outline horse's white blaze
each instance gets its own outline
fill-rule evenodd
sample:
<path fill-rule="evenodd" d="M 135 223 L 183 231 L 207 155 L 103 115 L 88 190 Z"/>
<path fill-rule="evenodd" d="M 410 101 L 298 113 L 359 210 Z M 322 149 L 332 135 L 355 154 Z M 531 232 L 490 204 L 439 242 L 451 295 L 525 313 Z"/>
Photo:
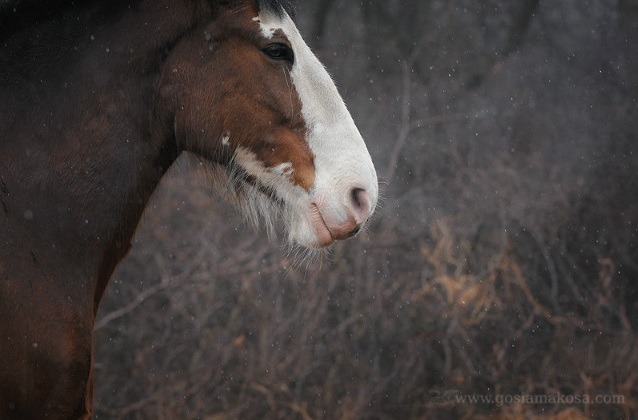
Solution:
<path fill-rule="evenodd" d="M 291 72 L 291 78 L 302 105 L 302 114 L 308 130 L 306 139 L 314 155 L 315 173 L 315 183 L 310 193 L 298 198 L 297 210 L 302 213 L 299 217 L 292 218 L 293 225 L 289 225 L 292 240 L 306 246 L 322 245 L 316 214 L 311 209 L 318 209 L 325 226 L 338 228 L 353 221 L 353 216 L 358 224 L 363 222 L 360 214 L 355 216 L 352 207 L 352 189 L 364 189 L 370 201 L 368 216 L 375 207 L 378 196 L 378 181 L 372 161 L 364 142 L 333 81 L 323 66 L 305 43 L 291 18 L 287 14 L 282 18 L 275 14 L 262 11 L 258 19 L 263 37 L 270 38 L 280 30 L 287 38 L 294 52 L 295 60 Z"/>

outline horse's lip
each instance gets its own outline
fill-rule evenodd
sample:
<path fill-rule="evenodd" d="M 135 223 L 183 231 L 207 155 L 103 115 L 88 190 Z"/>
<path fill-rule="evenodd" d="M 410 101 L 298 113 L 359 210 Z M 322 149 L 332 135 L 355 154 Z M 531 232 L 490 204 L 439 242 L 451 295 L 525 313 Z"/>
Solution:
<path fill-rule="evenodd" d="M 310 206 L 311 212 L 311 218 L 317 234 L 319 247 L 324 247 L 332 244 L 335 240 L 331 231 L 328 227 L 318 206 L 316 202 L 311 202 Z"/>

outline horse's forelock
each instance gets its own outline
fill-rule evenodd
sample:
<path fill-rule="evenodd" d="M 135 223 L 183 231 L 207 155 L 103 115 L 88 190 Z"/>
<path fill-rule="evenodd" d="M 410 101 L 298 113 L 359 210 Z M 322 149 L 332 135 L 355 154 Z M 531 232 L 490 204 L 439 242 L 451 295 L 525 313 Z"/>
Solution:
<path fill-rule="evenodd" d="M 286 14 L 294 19 L 295 13 L 293 0 L 209 0 L 215 11 L 217 6 L 222 6 L 233 9 L 241 9 L 248 4 L 251 4 L 255 6 L 256 10 L 268 12 L 282 19 Z"/>
<path fill-rule="evenodd" d="M 290 16 L 294 16 L 294 8 L 291 0 L 256 0 L 257 6 L 260 11 L 267 11 L 272 12 L 282 18 L 286 12 Z"/>

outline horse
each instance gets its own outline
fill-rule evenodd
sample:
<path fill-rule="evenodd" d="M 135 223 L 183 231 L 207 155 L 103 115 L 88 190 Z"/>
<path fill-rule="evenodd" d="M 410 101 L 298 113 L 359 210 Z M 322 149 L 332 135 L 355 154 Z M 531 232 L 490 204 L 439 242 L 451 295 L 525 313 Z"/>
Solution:
<path fill-rule="evenodd" d="M 378 198 L 378 182 L 371 156 L 331 77 L 302 38 L 292 18 L 291 6 L 276 0 L 60 0 L 43 3 L 32 0 L 0 1 L 0 324 L 0 419 L 91 418 L 93 377 L 93 327 L 101 297 L 118 262 L 125 256 L 146 204 L 165 172 L 182 152 L 193 155 L 210 166 L 224 169 L 234 203 L 250 218 L 258 217 L 282 224 L 290 242 L 305 249 L 319 249 L 356 234 L 373 214 Z"/>

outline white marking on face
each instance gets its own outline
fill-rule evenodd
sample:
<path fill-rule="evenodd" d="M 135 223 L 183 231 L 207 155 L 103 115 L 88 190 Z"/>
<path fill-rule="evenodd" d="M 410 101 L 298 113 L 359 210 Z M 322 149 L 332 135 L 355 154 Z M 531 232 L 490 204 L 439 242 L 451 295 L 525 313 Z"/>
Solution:
<path fill-rule="evenodd" d="M 311 246 L 314 239 L 313 232 L 305 227 L 304 217 L 307 211 L 307 193 L 303 188 L 290 182 L 287 177 L 291 175 L 294 169 L 292 163 L 288 162 L 269 168 L 264 165 L 252 151 L 242 147 L 238 147 L 233 158 L 237 166 L 256 179 L 259 185 L 254 185 L 247 183 L 243 183 L 243 188 L 248 189 L 249 193 L 242 196 L 239 202 L 242 212 L 253 225 L 257 226 L 260 217 L 265 223 L 268 234 L 274 233 L 273 227 L 276 220 L 283 220 L 288 228 L 289 241 Z M 287 204 L 283 208 L 274 205 L 271 198 L 265 196 L 260 187 L 269 188 L 276 192 L 277 198 Z"/>
<path fill-rule="evenodd" d="M 269 168 L 264 165 L 253 152 L 243 147 L 238 147 L 235 153 L 234 161 L 250 175 L 254 177 L 264 186 L 274 188 L 279 194 L 283 194 L 291 201 L 298 200 L 301 195 L 306 194 L 302 187 L 293 184 L 288 181 L 294 170 L 292 162 L 286 162 Z"/>
<path fill-rule="evenodd" d="M 307 129 L 306 140 L 314 155 L 315 173 L 315 184 L 311 190 L 313 194 L 305 193 L 304 203 L 301 207 L 307 210 L 310 204 L 318 207 L 327 225 L 337 225 L 346 223 L 352 217 L 352 191 L 358 188 L 366 191 L 370 200 L 370 207 L 374 210 L 378 195 L 378 183 L 375 170 L 364 142 L 334 83 L 326 70 L 303 40 L 294 23 L 286 13 L 282 18 L 273 13 L 263 11 L 257 16 L 262 35 L 269 40 L 280 30 L 291 44 L 295 58 L 290 77 L 302 104 L 302 113 Z M 305 245 L 311 236 L 313 222 L 307 218 L 301 222 L 304 226 L 290 227 L 297 232 L 297 241 Z"/>
<path fill-rule="evenodd" d="M 271 171 L 281 176 L 288 178 L 292 175 L 294 171 L 292 162 L 285 162 L 270 168 Z"/>
<path fill-rule="evenodd" d="M 230 138 L 230 134 L 229 132 L 225 132 L 222 138 L 222 145 L 224 146 L 228 146 L 229 144 Z"/>

